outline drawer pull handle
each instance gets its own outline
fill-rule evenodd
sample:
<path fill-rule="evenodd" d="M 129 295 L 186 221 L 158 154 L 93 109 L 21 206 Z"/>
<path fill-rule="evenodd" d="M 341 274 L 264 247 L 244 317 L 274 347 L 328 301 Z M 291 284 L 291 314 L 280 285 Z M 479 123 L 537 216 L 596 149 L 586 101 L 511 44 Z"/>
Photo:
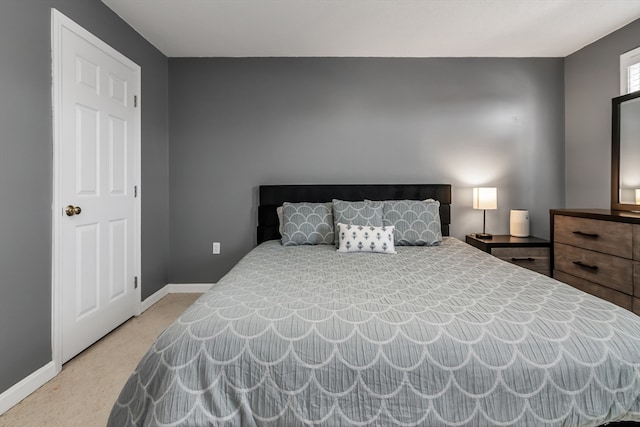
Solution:
<path fill-rule="evenodd" d="M 580 261 L 573 261 L 573 264 L 577 265 L 577 266 L 591 270 L 598 270 L 598 266 L 596 265 L 591 265 L 585 264 Z"/>
<path fill-rule="evenodd" d="M 594 238 L 594 239 L 599 237 L 600 236 L 596 233 L 588 233 L 580 231 L 573 231 L 574 234 L 579 235 L 585 237 Z"/>
<path fill-rule="evenodd" d="M 522 261 L 535 261 L 535 259 L 531 257 L 512 257 L 511 260 L 515 262 Z"/>

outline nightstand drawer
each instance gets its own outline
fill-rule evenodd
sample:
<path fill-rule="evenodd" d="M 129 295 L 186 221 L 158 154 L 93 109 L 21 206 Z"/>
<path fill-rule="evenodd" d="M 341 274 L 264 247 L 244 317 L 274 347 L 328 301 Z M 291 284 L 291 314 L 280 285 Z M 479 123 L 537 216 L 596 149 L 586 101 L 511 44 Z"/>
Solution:
<path fill-rule="evenodd" d="M 629 295 L 633 295 L 633 261 L 585 249 L 575 247 L 559 243 L 554 243 L 554 275 L 559 271 L 611 288 Z"/>
<path fill-rule="evenodd" d="M 630 259 L 633 257 L 632 233 L 632 224 L 584 218 L 556 215 L 554 222 L 554 241 L 599 252 L 618 256 Z"/>
<path fill-rule="evenodd" d="M 503 260 L 520 266 L 546 275 L 550 275 L 550 249 L 545 247 L 502 247 L 500 248 L 492 248 L 491 254 Z"/>

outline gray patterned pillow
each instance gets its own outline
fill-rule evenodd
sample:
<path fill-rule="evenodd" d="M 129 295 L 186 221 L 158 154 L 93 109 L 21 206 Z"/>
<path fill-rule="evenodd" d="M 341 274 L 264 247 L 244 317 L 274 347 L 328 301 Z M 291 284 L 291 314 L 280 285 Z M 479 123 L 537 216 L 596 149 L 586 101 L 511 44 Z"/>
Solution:
<path fill-rule="evenodd" d="M 282 210 L 283 221 L 282 244 L 286 246 L 328 244 L 333 244 L 335 235 L 332 211 L 332 205 L 330 202 L 324 203 L 294 203 L 284 202 Z"/>
<path fill-rule="evenodd" d="M 282 209 L 283 211 L 283 206 L 278 206 L 276 212 L 277 210 L 278 221 L 279 227 L 278 229 L 281 236 L 282 236 L 284 232 L 283 227 L 283 214 Z"/>
<path fill-rule="evenodd" d="M 395 244 L 399 246 L 430 246 L 439 245 L 442 241 L 441 223 L 439 212 L 440 203 L 436 201 L 398 200 L 383 201 L 383 224 L 387 226 L 395 226 L 394 234 Z"/>
<path fill-rule="evenodd" d="M 354 225 L 337 223 L 336 233 L 339 237 L 339 243 L 338 252 L 358 252 L 395 254 L 393 231 L 394 226 L 381 227 Z"/>
<path fill-rule="evenodd" d="M 378 227 L 383 225 L 382 219 L 383 215 L 383 206 L 382 202 L 372 201 L 344 201 L 333 198 L 333 205 L 334 227 L 337 231 L 337 223 L 356 225 L 366 225 Z M 338 247 L 338 235 L 336 232 L 335 239 L 335 243 Z"/>

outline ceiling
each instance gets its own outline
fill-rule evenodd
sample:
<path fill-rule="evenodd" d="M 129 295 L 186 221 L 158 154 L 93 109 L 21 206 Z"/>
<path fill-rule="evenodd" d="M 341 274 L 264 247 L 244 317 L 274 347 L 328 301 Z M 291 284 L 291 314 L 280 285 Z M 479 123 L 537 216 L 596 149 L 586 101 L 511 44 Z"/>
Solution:
<path fill-rule="evenodd" d="M 101 0 L 168 57 L 564 57 L 633 21 L 640 18 L 640 0 Z"/>

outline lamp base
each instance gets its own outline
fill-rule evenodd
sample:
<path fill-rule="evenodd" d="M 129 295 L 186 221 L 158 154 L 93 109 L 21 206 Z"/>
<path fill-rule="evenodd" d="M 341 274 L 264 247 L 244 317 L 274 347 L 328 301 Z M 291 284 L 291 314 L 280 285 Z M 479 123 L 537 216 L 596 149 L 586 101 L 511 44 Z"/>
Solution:
<path fill-rule="evenodd" d="M 493 238 L 493 235 L 489 233 L 477 233 L 476 232 L 475 237 L 481 239 L 486 239 L 488 240 Z"/>

